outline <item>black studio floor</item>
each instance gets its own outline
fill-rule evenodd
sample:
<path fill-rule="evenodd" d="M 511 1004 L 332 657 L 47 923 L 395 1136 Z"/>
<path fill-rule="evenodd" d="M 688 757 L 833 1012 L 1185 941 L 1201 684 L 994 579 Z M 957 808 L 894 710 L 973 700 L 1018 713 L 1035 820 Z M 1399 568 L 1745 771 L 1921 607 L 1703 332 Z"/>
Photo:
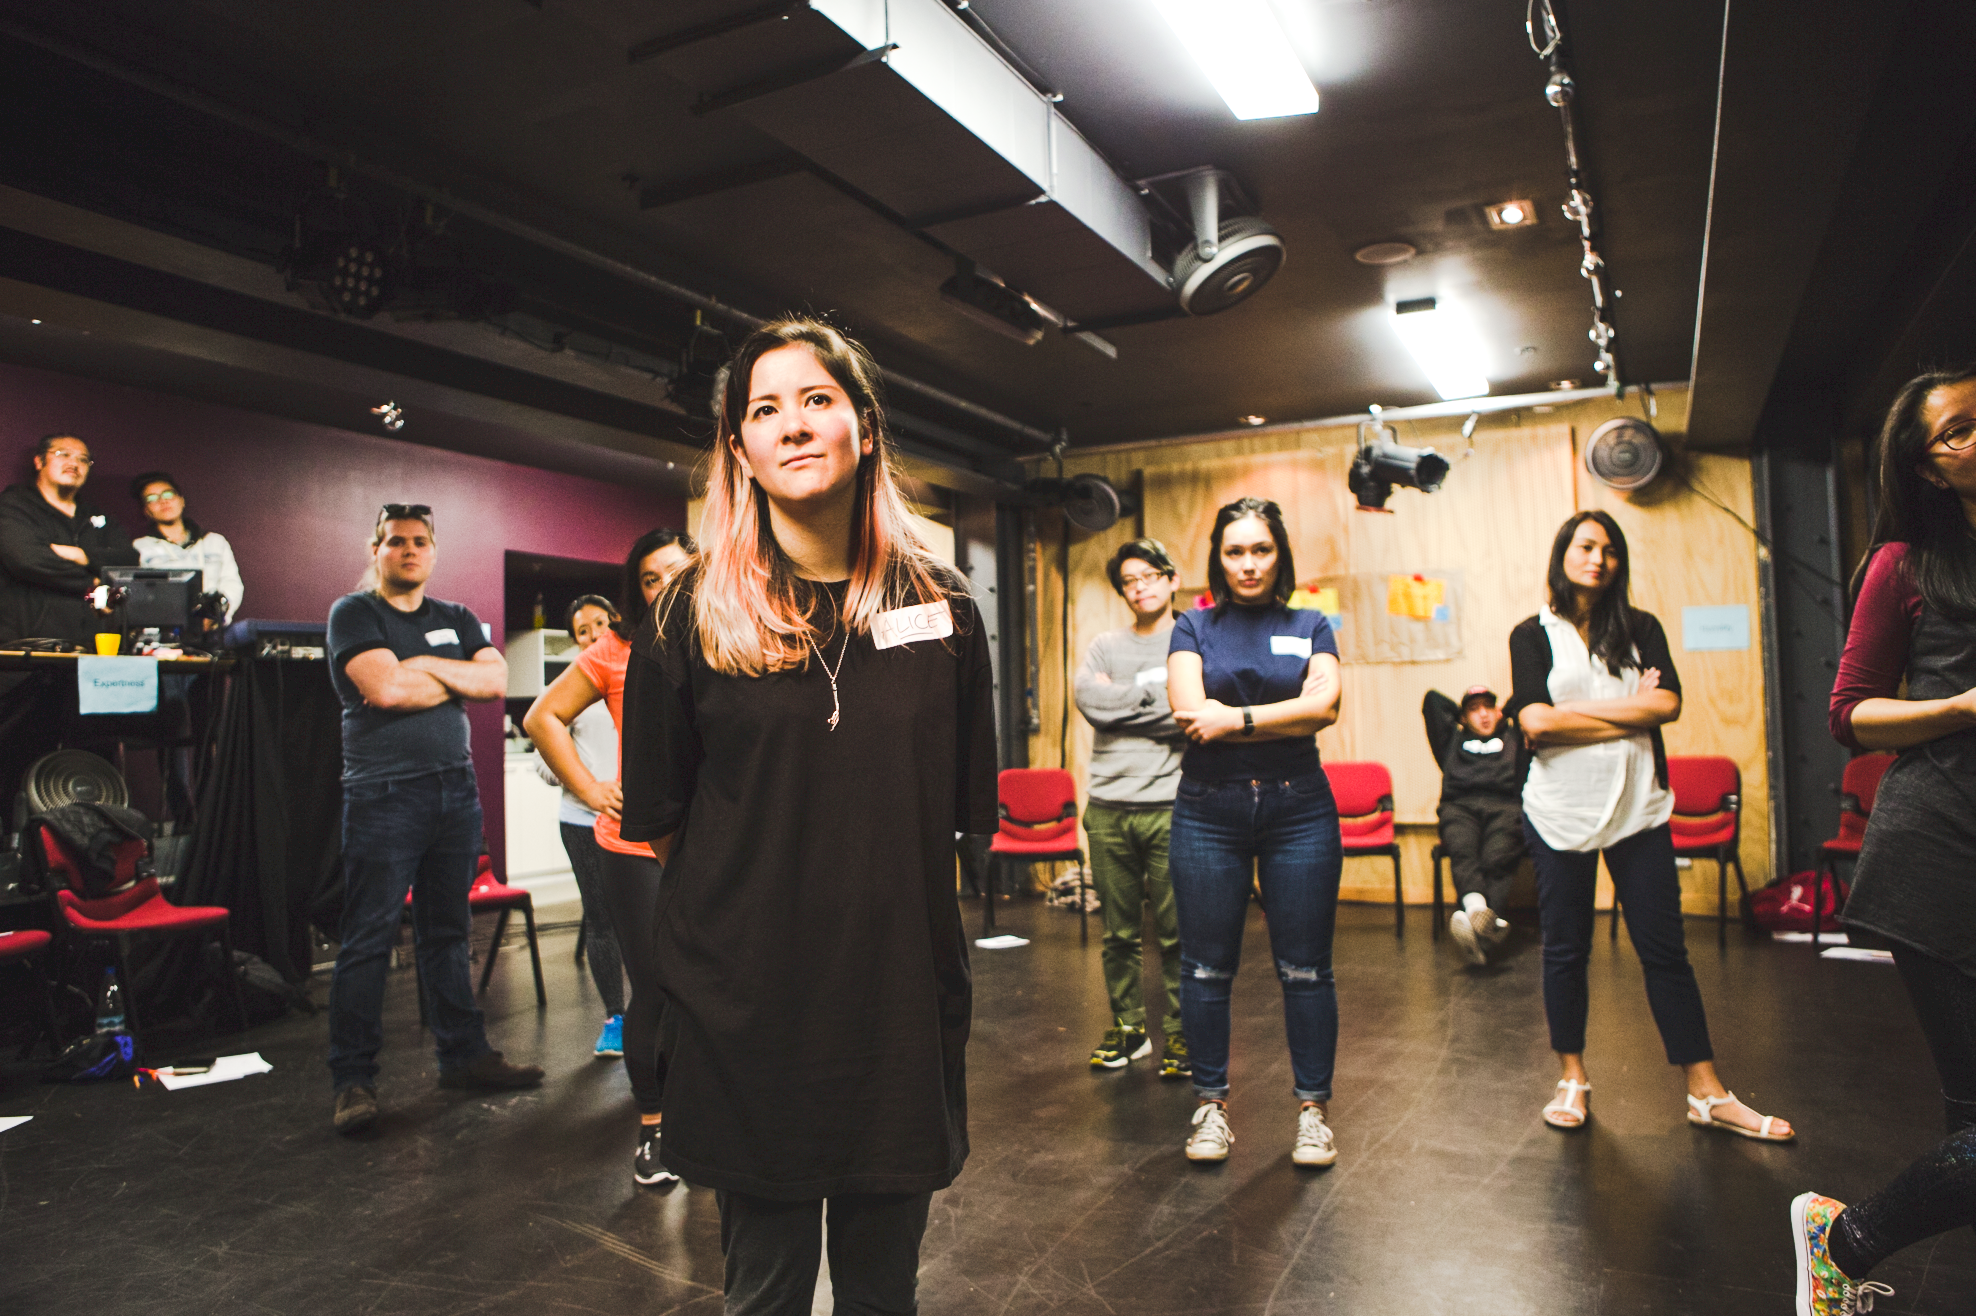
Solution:
<path fill-rule="evenodd" d="M 1249 929 L 1250 962 L 1237 986 L 1232 1158 L 1219 1168 L 1189 1166 L 1180 1151 L 1192 1097 L 1145 1066 L 1096 1075 L 1083 1062 L 1107 1019 L 1095 945 L 1079 947 L 1074 915 L 1022 901 L 1002 911 L 1002 926 L 1034 937 L 1024 949 L 976 952 L 977 1014 L 970 1054 L 973 1157 L 956 1186 L 937 1196 L 924 1250 L 920 1301 L 926 1313 L 1433 1316 L 1784 1314 L 1792 1310 L 1786 1203 L 1806 1186 L 1842 1197 L 1875 1187 L 1940 1135 L 1935 1083 L 1891 967 L 1814 961 L 1808 948 L 1732 939 L 1721 953 L 1708 923 L 1689 924 L 1723 1075 L 1741 1095 L 1798 1123 L 1799 1146 L 1767 1146 L 1687 1126 L 1678 1077 L 1662 1063 L 1631 950 L 1600 943 L 1592 974 L 1594 1121 L 1582 1135 L 1557 1134 L 1538 1121 L 1554 1075 L 1542 1028 L 1535 936 L 1525 927 L 1503 965 L 1471 971 L 1416 911 L 1403 944 L 1380 908 L 1347 907 L 1336 943 L 1343 1026 L 1334 1116 L 1342 1158 L 1329 1172 L 1297 1171 L 1288 1160 L 1294 1113 L 1278 998 L 1257 912 Z M 260 1050 L 273 1074 L 180 1094 L 37 1086 L 23 1067 L 0 1070 L 0 1114 L 35 1118 L 0 1138 L 0 1310 L 9 1313 L 717 1313 L 721 1270 L 713 1195 L 701 1190 L 639 1191 L 628 1177 L 633 1119 L 621 1068 L 590 1058 L 599 1010 L 565 933 L 543 938 L 551 1007 L 536 1011 L 523 954 L 503 959 L 487 1002 L 495 1044 L 550 1071 L 542 1090 L 487 1098 L 437 1091 L 407 969 L 393 975 L 381 1125 L 357 1140 L 330 1132 L 323 1017 L 293 1017 L 217 1044 L 221 1052 Z M 1976 1312 L 1976 1238 L 1965 1230 L 1904 1253 L 1875 1275 L 1897 1291 L 1875 1314 Z"/>

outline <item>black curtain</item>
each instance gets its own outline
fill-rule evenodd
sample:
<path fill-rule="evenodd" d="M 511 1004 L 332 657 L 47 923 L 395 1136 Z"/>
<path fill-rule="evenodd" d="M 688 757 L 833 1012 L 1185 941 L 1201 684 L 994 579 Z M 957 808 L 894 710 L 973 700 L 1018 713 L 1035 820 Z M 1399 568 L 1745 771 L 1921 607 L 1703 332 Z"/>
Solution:
<path fill-rule="evenodd" d="M 262 958 L 292 983 L 301 983 L 311 972 L 310 924 L 335 937 L 342 907 L 340 706 L 323 660 L 244 657 L 228 678 L 213 761 L 199 783 L 196 828 L 175 901 L 182 904 L 217 904 L 229 908 L 234 946 Z"/>

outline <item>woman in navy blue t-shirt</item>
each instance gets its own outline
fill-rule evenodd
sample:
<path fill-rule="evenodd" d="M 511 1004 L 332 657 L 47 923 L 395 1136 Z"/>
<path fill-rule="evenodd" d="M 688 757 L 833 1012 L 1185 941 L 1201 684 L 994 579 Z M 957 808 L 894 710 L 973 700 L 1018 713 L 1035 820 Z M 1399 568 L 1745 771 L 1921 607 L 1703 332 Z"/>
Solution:
<path fill-rule="evenodd" d="M 1231 986 L 1238 967 L 1252 877 L 1259 879 L 1272 952 L 1282 986 L 1298 1116 L 1292 1161 L 1301 1166 L 1327 1166 L 1337 1159 L 1334 1138 L 1326 1120 L 1339 1026 L 1331 951 L 1342 858 L 1336 807 L 1315 746 L 1314 734 L 1338 719 L 1341 688 L 1336 642 L 1324 614 L 1285 606 L 1295 587 L 1292 557 L 1280 510 L 1274 502 L 1246 497 L 1219 509 L 1212 532 L 1208 580 L 1215 606 L 1182 614 L 1174 628 L 1168 658 L 1169 696 L 1176 720 L 1190 737 L 1172 819 L 1169 860 L 1181 935 L 1181 1011 L 1200 1103 L 1185 1150 L 1191 1161 L 1223 1161 L 1232 1140 L 1227 1118 Z"/>

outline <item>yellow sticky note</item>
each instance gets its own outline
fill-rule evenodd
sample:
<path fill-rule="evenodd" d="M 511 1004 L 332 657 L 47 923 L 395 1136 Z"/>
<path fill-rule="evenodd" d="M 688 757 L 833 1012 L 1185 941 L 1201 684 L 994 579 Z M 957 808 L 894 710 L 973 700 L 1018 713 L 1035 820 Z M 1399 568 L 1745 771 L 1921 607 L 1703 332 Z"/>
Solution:
<path fill-rule="evenodd" d="M 1295 589 L 1285 605 L 1291 610 L 1322 610 L 1318 593 L 1302 588 Z"/>
<path fill-rule="evenodd" d="M 1341 612 L 1338 593 L 1336 587 L 1322 587 L 1316 593 L 1316 608 L 1325 614 L 1335 616 Z"/>
<path fill-rule="evenodd" d="M 1410 587 L 1410 577 L 1393 574 L 1388 581 L 1388 599 L 1387 606 L 1389 615 L 1400 616 L 1411 616 Z"/>
<path fill-rule="evenodd" d="M 1415 576 L 1389 576 L 1389 590 L 1388 609 L 1390 614 L 1420 620 L 1431 619 L 1446 597 L 1444 581 Z"/>

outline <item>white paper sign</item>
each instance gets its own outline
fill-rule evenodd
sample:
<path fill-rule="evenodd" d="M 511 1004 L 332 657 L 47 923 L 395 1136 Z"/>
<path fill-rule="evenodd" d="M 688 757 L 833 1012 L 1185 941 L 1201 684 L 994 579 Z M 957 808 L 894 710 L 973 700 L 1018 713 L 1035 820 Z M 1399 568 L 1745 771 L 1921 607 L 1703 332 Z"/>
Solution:
<path fill-rule="evenodd" d="M 1168 675 L 1167 669 L 1163 666 L 1140 670 L 1135 676 L 1135 684 L 1139 686 L 1154 685 L 1163 685 L 1167 683 Z"/>
<path fill-rule="evenodd" d="M 1307 660 L 1311 657 L 1311 640 L 1307 637 L 1288 635 L 1271 635 L 1271 651 L 1273 655 L 1291 656 Z"/>
<path fill-rule="evenodd" d="M 428 644 L 435 647 L 448 644 L 459 644 L 459 639 L 457 633 L 453 628 L 441 628 L 426 632 L 425 637 Z"/>
<path fill-rule="evenodd" d="M 875 647 L 880 650 L 925 640 L 936 640 L 951 636 L 954 632 L 951 608 L 946 599 L 935 603 L 902 608 L 879 614 L 874 620 L 873 633 Z"/>

